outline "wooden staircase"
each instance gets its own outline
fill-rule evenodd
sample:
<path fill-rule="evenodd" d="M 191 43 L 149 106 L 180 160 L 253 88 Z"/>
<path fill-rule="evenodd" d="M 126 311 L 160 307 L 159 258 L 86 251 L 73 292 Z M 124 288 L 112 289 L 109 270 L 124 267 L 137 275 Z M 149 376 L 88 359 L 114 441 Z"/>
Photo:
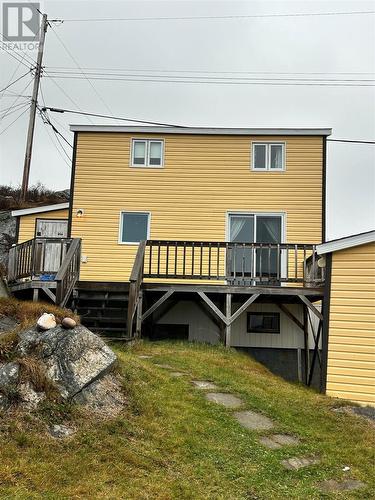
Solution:
<path fill-rule="evenodd" d="M 73 292 L 72 309 L 80 316 L 82 324 L 94 332 L 109 338 L 116 339 L 127 339 L 127 326 L 128 302 L 129 298 L 128 291 L 124 290 L 101 290 L 97 288 L 85 287 L 85 284 L 79 284 Z"/>

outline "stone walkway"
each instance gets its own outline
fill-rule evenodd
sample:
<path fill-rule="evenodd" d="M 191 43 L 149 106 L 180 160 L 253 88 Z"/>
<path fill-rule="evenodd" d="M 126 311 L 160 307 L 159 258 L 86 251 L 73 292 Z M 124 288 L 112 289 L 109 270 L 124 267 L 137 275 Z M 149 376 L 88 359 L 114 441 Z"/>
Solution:
<path fill-rule="evenodd" d="M 204 392 L 204 396 L 207 401 L 220 405 L 230 410 L 238 409 L 246 405 L 239 397 L 234 394 L 223 392 L 206 392 L 220 389 L 213 381 L 192 379 L 191 382 L 194 387 Z M 244 409 L 243 410 L 234 412 L 233 416 L 241 426 L 249 430 L 257 432 L 272 430 L 276 425 L 274 421 L 268 417 L 252 410 Z M 276 433 L 259 436 L 258 441 L 265 447 L 271 450 L 276 450 L 285 447 L 296 447 L 300 444 L 300 440 L 294 435 Z M 328 480 L 317 483 L 317 487 L 324 493 L 347 491 L 357 490 L 366 486 L 366 484 L 357 480 L 349 479 L 340 481 L 332 480 Z M 315 456 L 300 457 L 296 456 L 285 459 L 280 462 L 287 470 L 294 471 L 320 464 L 320 458 Z M 189 374 L 175 370 L 175 368 L 167 364 L 153 363 L 156 367 L 168 370 L 171 377 L 180 378 Z M 139 358 L 146 359 L 152 358 L 152 356 L 140 355 Z"/>

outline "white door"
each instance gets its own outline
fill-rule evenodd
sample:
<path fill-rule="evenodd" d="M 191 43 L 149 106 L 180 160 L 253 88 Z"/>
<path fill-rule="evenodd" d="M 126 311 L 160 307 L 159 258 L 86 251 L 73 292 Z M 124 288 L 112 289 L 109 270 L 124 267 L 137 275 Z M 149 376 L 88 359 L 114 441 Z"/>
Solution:
<path fill-rule="evenodd" d="M 44 255 L 41 255 L 41 263 L 40 270 L 47 273 L 52 272 L 57 272 L 61 264 L 61 262 L 66 252 L 66 242 L 50 241 L 52 242 L 46 242 L 44 248 Z M 36 228 L 36 238 L 53 238 L 58 239 L 67 237 L 68 222 L 67 220 L 37 219 Z"/>

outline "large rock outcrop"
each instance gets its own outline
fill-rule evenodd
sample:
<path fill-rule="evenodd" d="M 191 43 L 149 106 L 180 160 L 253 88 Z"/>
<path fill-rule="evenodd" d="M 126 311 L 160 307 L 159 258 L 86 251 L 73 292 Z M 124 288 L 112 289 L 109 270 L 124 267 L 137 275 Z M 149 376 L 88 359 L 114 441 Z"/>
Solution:
<path fill-rule="evenodd" d="M 48 390 L 52 388 L 59 398 L 86 406 L 91 410 L 98 413 L 105 413 L 114 414 L 122 405 L 124 400 L 117 377 L 113 375 L 113 367 L 116 361 L 116 354 L 105 344 L 102 339 L 83 326 L 79 325 L 72 329 L 67 329 L 60 326 L 41 332 L 37 326 L 20 333 L 15 353 L 15 360 L 0 366 L 0 408 L 10 407 L 14 402 L 15 394 L 18 394 L 18 403 L 29 409 L 38 405 L 47 395 Z"/>

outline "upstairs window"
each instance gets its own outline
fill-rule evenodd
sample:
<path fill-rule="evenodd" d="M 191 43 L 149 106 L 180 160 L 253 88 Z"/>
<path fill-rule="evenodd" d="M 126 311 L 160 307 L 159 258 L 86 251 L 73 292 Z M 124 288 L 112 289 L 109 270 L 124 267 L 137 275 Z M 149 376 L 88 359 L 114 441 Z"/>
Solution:
<path fill-rule="evenodd" d="M 285 143 L 258 143 L 252 142 L 252 169 L 259 171 L 280 171 L 285 170 Z"/>
<path fill-rule="evenodd" d="M 132 139 L 132 151 L 131 166 L 138 167 L 153 167 L 155 168 L 163 166 L 163 159 L 164 141 L 160 140 L 146 140 Z"/>
<path fill-rule="evenodd" d="M 141 241 L 149 239 L 150 225 L 150 213 L 146 212 L 121 212 L 120 227 L 120 243 L 133 244 L 137 244 Z"/>

